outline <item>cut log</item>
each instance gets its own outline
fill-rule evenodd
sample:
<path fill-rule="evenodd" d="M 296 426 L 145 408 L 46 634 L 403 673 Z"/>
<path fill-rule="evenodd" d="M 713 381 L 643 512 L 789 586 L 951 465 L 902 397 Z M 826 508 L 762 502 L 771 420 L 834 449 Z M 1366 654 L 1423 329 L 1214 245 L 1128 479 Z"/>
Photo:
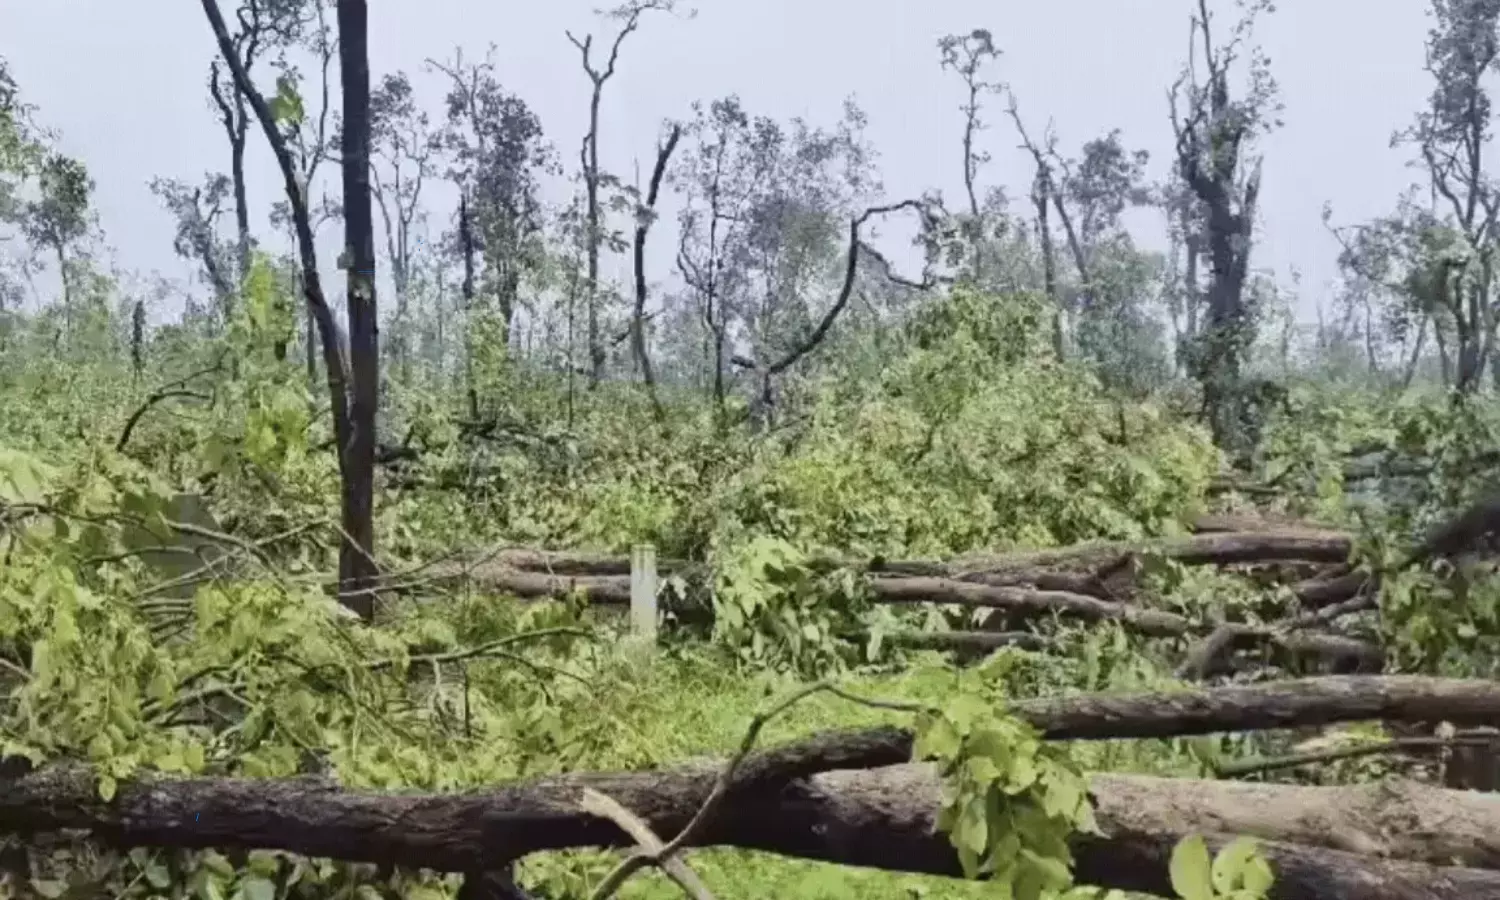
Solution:
<path fill-rule="evenodd" d="M 320 779 L 146 779 L 120 785 L 113 802 L 100 801 L 90 773 L 76 768 L 49 769 L 0 783 L 0 829 L 13 833 L 81 828 L 114 845 L 277 849 L 306 855 L 461 872 L 489 870 L 530 853 L 586 846 L 623 846 L 628 840 L 613 824 L 582 812 L 578 801 L 585 786 L 611 797 L 664 836 L 678 833 L 709 796 L 719 765 L 703 763 L 669 771 L 570 775 L 519 783 L 471 795 L 389 795 L 348 791 Z M 1500 804 L 1479 794 L 1408 788 L 1386 795 L 1366 789 L 1298 788 L 1109 775 L 1092 780 L 1102 836 L 1077 836 L 1075 875 L 1082 884 L 1170 894 L 1167 863 L 1172 845 L 1188 834 L 1205 832 L 1213 846 L 1232 834 L 1256 834 L 1275 873 L 1274 900 L 1449 900 L 1500 897 L 1500 871 L 1432 865 L 1433 859 L 1493 862 Z M 812 859 L 891 870 L 957 875 L 956 855 L 932 821 L 942 789 L 933 766 L 907 763 L 871 771 L 833 771 L 785 783 L 779 790 L 735 789 L 703 834 L 702 844 L 738 846 Z M 1364 854 L 1334 848 L 1340 844 L 1360 844 Z M 1313 843 L 1285 843 L 1289 836 Z"/>

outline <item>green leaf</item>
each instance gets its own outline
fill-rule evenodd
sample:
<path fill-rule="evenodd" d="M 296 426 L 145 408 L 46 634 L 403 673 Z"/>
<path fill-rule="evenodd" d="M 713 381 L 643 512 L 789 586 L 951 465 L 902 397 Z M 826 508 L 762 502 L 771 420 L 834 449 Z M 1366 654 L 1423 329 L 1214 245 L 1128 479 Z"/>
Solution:
<path fill-rule="evenodd" d="M 64 881 L 51 879 L 31 879 L 30 883 L 32 887 L 39 895 L 47 900 L 54 900 L 64 895 L 67 886 Z"/>
<path fill-rule="evenodd" d="M 272 117 L 278 124 L 297 126 L 305 120 L 304 106 L 294 80 L 285 75 L 280 75 L 277 80 L 277 92 L 268 103 Z"/>
<path fill-rule="evenodd" d="M 1170 879 L 1173 889 L 1182 900 L 1215 900 L 1211 873 L 1211 858 L 1204 839 L 1198 835 L 1192 835 L 1180 841 L 1173 850 L 1169 868 Z"/>
<path fill-rule="evenodd" d="M 153 887 L 159 890 L 167 888 L 172 882 L 172 875 L 167 865 L 158 859 L 152 857 L 142 868 L 147 882 Z"/>
<path fill-rule="evenodd" d="M 115 797 L 118 785 L 116 779 L 112 776 L 106 774 L 99 777 L 98 786 L 98 791 L 100 798 L 106 802 L 112 801 Z"/>
<path fill-rule="evenodd" d="M 1243 873 L 1249 862 L 1256 854 L 1257 843 L 1251 838 L 1242 836 L 1235 839 L 1221 849 L 1215 857 L 1212 865 L 1211 876 L 1213 886 L 1217 893 L 1226 893 L 1240 886 Z"/>
<path fill-rule="evenodd" d="M 271 879 L 261 875 L 249 875 L 241 880 L 240 889 L 245 900 L 276 900 L 276 885 Z"/>
<path fill-rule="evenodd" d="M 928 759 L 951 760 L 957 755 L 962 745 L 962 738 L 950 720 L 945 715 L 934 716 L 926 728 L 922 729 L 914 746 L 914 757 L 918 759 Z"/>
<path fill-rule="evenodd" d="M 1265 897 L 1269 892 L 1275 881 L 1274 875 L 1267 860 L 1257 852 L 1247 860 L 1241 871 L 1241 883 L 1244 890 L 1257 898 Z"/>

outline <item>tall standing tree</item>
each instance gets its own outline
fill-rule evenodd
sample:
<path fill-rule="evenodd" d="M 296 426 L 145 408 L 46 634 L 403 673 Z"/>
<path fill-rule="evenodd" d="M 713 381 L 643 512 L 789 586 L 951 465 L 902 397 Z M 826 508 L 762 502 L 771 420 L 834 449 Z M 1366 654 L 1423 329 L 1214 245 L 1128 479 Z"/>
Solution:
<path fill-rule="evenodd" d="M 1202 388 L 1205 414 L 1217 444 L 1238 456 L 1247 452 L 1243 431 L 1245 397 L 1241 381 L 1243 364 L 1255 337 L 1255 316 L 1244 289 L 1249 268 L 1261 181 L 1261 158 L 1254 153 L 1257 138 L 1280 125 L 1278 91 L 1266 56 L 1256 47 L 1247 47 L 1257 15 L 1272 10 L 1271 0 L 1247 0 L 1227 42 L 1216 43 L 1207 0 L 1198 0 L 1192 24 L 1189 61 L 1169 92 L 1170 119 L 1175 139 L 1176 169 L 1204 207 L 1210 279 L 1204 328 L 1190 355 L 1190 369 Z M 1247 86 L 1237 100 L 1230 87 L 1231 70 L 1246 52 Z"/>
<path fill-rule="evenodd" d="M 960 220 L 960 227 L 969 245 L 971 277 L 978 281 L 982 271 L 982 252 L 985 228 L 977 184 L 979 169 L 991 160 L 990 154 L 977 146 L 978 135 L 988 126 L 981 116 L 984 95 L 1001 93 L 1006 89 L 1003 83 L 986 81 L 981 74 L 987 64 L 998 61 L 1002 51 L 994 44 L 992 33 L 986 29 L 975 29 L 966 35 L 950 34 L 939 39 L 938 44 L 942 68 L 955 72 L 963 81 L 966 93 L 964 103 L 959 107 L 965 117 L 961 143 L 963 156 L 963 180 L 967 205 L 966 213 Z"/>
<path fill-rule="evenodd" d="M 595 384 L 602 380 L 608 355 L 602 322 L 599 271 L 604 235 L 600 197 L 607 177 L 602 171 L 599 157 L 600 113 L 604 86 L 615 74 L 621 48 L 626 38 L 638 28 L 642 17 L 648 11 L 674 11 L 678 0 L 632 0 L 606 13 L 608 18 L 622 23 L 611 44 L 607 57 L 601 66 L 593 55 L 594 41 L 592 34 L 580 39 L 566 31 L 567 38 L 579 50 L 583 69 L 591 84 L 588 125 L 580 153 L 586 200 L 585 254 L 587 261 L 585 293 L 590 381 Z"/>
<path fill-rule="evenodd" d="M 338 0 L 337 12 L 342 103 L 341 157 L 351 377 L 350 432 L 342 448 L 346 458 L 342 521 L 346 537 L 340 552 L 340 591 L 346 596 L 355 591 L 354 609 L 367 619 L 373 617 L 373 595 L 369 593 L 378 570 L 374 557 L 373 490 L 379 386 L 378 322 L 375 281 L 376 268 L 370 174 L 371 144 L 370 98 L 371 94 L 368 43 L 368 10 L 365 0 Z"/>
<path fill-rule="evenodd" d="M 1069 307 L 1062 296 L 1058 274 L 1056 246 L 1051 221 L 1051 213 L 1058 191 L 1054 159 L 1056 138 L 1049 126 L 1040 143 L 1034 142 L 1025 126 L 1014 91 L 1008 93 L 1008 112 L 1022 141 L 1022 145 L 1032 157 L 1035 165 L 1030 195 L 1034 216 L 1034 229 L 1042 264 L 1043 290 L 1053 309 L 1052 341 L 1054 353 L 1060 360 L 1067 354 Z"/>
<path fill-rule="evenodd" d="M 82 161 L 51 151 L 42 161 L 37 176 L 37 198 L 26 204 L 22 216 L 22 228 L 33 243 L 50 251 L 56 259 L 62 288 L 61 299 L 65 334 L 71 334 L 74 321 L 75 306 L 72 250 L 88 233 L 92 223 L 90 204 L 94 183 Z"/>
<path fill-rule="evenodd" d="M 221 313 L 229 307 L 231 295 L 235 289 L 234 274 L 237 270 L 233 249 L 219 236 L 219 225 L 232 189 L 230 178 L 218 173 L 207 173 L 202 184 L 193 185 L 176 178 L 153 178 L 150 187 L 177 222 L 173 248 L 178 257 L 196 263 L 201 275 L 208 283 L 213 293 L 217 308 Z"/>
<path fill-rule="evenodd" d="M 554 153 L 543 132 L 541 121 L 521 98 L 506 91 L 496 78 L 492 56 L 476 63 L 466 62 L 460 50 L 449 63 L 428 62 L 429 67 L 446 75 L 450 83 L 446 98 L 446 121 L 438 136 L 448 159 L 446 177 L 459 188 L 458 224 L 450 244 L 463 266 L 462 298 L 467 322 L 465 364 L 471 418 L 480 416 L 475 360 L 484 346 L 483 332 L 495 332 L 500 352 L 508 352 L 519 304 L 522 276 L 538 267 L 543 256 L 544 211 L 540 197 L 541 175 L 559 172 Z"/>
<path fill-rule="evenodd" d="M 1200 330 L 1199 324 L 1203 301 L 1201 266 L 1204 253 L 1204 219 L 1202 205 L 1175 166 L 1164 182 L 1155 188 L 1157 204 L 1166 220 L 1168 249 L 1164 274 L 1163 298 L 1174 333 L 1174 362 L 1180 374 L 1191 374 L 1188 364 Z"/>
<path fill-rule="evenodd" d="M 333 27 L 327 23 L 326 7 L 330 0 L 303 0 L 311 4 L 310 19 L 299 31 L 299 46 L 312 53 L 317 64 L 318 78 L 313 108 L 310 112 L 304 99 L 304 81 L 298 68 L 278 58 L 277 99 L 288 147 L 294 160 L 300 191 L 310 204 L 318 172 L 333 153 L 334 143 L 329 137 L 330 118 L 333 114 L 331 98 L 331 69 L 337 54 L 337 40 Z M 313 208 L 311 226 L 315 240 L 323 225 L 343 215 L 340 206 L 324 194 Z M 305 314 L 304 363 L 310 385 L 316 378 L 316 334 L 311 310 Z M 290 208 L 284 200 L 272 205 L 271 224 L 287 230 L 292 243 L 296 242 Z M 286 343 L 279 340 L 274 350 L 277 359 L 285 359 Z"/>
<path fill-rule="evenodd" d="M 749 116 L 735 96 L 695 107 L 695 117 L 687 131 L 694 144 L 678 163 L 678 182 L 686 197 L 680 216 L 678 266 L 703 326 L 710 380 L 722 424 L 729 365 L 751 377 L 751 414 L 764 424 L 774 404 L 773 382 L 822 347 L 847 309 L 862 259 L 885 262 L 865 241 L 862 229 L 874 217 L 900 209 L 927 210 L 915 201 L 864 208 L 879 188 L 871 151 L 863 139 L 864 115 L 850 100 L 835 128 L 816 128 L 797 118 L 785 126 L 766 116 Z"/>

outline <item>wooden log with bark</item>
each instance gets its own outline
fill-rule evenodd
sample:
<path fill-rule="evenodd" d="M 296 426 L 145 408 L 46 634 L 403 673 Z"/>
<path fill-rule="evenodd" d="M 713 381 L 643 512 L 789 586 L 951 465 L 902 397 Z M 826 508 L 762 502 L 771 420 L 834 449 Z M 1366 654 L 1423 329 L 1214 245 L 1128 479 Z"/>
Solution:
<path fill-rule="evenodd" d="M 285 850 L 305 855 L 463 872 L 493 869 L 531 853 L 578 847 L 621 847 L 630 842 L 616 827 L 579 807 L 587 787 L 615 800 L 663 836 L 679 833 L 707 799 L 722 764 L 700 762 L 667 771 L 559 775 L 461 795 L 396 795 L 346 790 L 324 779 L 145 778 L 121 785 L 112 802 L 101 801 L 88 771 L 60 766 L 0 782 L 0 830 L 16 833 L 82 828 L 117 846 Z M 1499 798 L 1412 785 L 1311 788 L 1098 774 L 1090 782 L 1102 835 L 1077 835 L 1073 842 L 1079 883 L 1169 894 L 1168 862 L 1172 845 L 1188 834 L 1203 834 L 1215 845 L 1233 835 L 1255 835 L 1276 876 L 1273 900 L 1439 900 L 1500 897 Z M 942 786 L 932 765 L 902 763 L 869 771 L 833 770 L 767 783 L 761 775 L 732 790 L 698 845 L 725 845 L 894 871 L 959 875 L 955 853 L 933 824 Z"/>
<path fill-rule="evenodd" d="M 17 834 L 80 828 L 118 846 L 257 848 L 460 872 L 498 869 L 528 853 L 582 846 L 621 846 L 626 841 L 613 825 L 580 809 L 583 788 L 601 791 L 664 835 L 679 832 L 703 804 L 724 764 L 702 761 L 666 771 L 566 775 L 517 783 L 463 796 L 387 795 L 342 789 L 327 779 L 142 778 L 120 785 L 113 801 L 100 800 L 92 773 L 65 765 L 0 778 L 0 830 Z M 1184 834 L 1204 833 L 1215 846 L 1236 833 L 1258 836 L 1277 876 L 1276 900 L 1334 897 L 1373 900 L 1447 900 L 1460 897 L 1500 897 L 1500 797 L 1402 784 L 1328 789 L 1097 774 L 1090 785 L 1103 835 L 1078 835 L 1073 843 L 1080 882 L 1130 890 L 1165 892 L 1170 849 Z M 727 801 L 697 843 L 738 846 L 853 865 L 948 875 L 958 874 L 953 850 L 932 826 L 940 785 L 931 766 L 909 763 L 913 735 L 903 728 L 885 727 L 825 734 L 751 754 L 739 767 Z M 1500 684 L 1478 679 L 1381 676 L 1306 679 L 1253 686 L 1130 694 L 1039 698 L 1015 702 L 1009 709 L 1050 739 L 1160 737 L 1374 719 L 1486 722 L 1500 718 Z"/>

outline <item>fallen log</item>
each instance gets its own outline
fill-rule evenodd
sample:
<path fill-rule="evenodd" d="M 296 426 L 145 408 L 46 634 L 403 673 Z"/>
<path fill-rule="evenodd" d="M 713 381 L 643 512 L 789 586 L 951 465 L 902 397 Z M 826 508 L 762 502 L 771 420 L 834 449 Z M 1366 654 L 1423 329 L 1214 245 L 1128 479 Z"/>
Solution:
<path fill-rule="evenodd" d="M 1250 651 L 1267 651 L 1273 663 L 1283 668 L 1294 666 L 1301 660 L 1314 659 L 1328 661 L 1339 674 L 1353 672 L 1376 674 L 1384 670 L 1385 650 L 1376 644 L 1340 635 L 1313 633 L 1270 626 L 1230 623 L 1223 625 L 1192 647 L 1175 673 L 1176 677 L 1186 680 L 1201 680 L 1230 670 L 1230 658 L 1236 653 Z"/>
<path fill-rule="evenodd" d="M 1083 622 L 1115 621 L 1137 633 L 1153 637 L 1181 637 L 1203 632 L 1205 628 L 1176 613 L 1137 607 L 1076 593 L 990 585 L 927 577 L 896 578 L 878 577 L 868 580 L 872 602 L 888 604 L 935 603 L 1002 610 L 1011 621 L 1054 615 Z M 608 607 L 630 604 L 629 576 L 564 576 L 484 567 L 439 575 L 448 582 L 479 586 L 485 590 L 525 599 L 560 598 L 577 591 L 592 604 Z M 1278 661 L 1294 665 L 1323 662 L 1336 671 L 1379 671 L 1384 658 L 1379 648 L 1355 640 L 1327 635 L 1272 636 L 1268 633 L 1252 642 L 1236 637 L 1243 647 L 1255 642 L 1270 644 Z M 903 644 L 921 641 L 923 646 L 978 648 L 985 638 L 955 638 L 951 632 L 944 637 L 902 639 Z M 992 646 L 1016 645 L 1013 639 Z"/>
<path fill-rule="evenodd" d="M 497 567 L 481 567 L 473 569 L 435 568 L 431 578 L 443 584 L 477 587 L 486 591 L 511 595 L 523 599 L 562 598 L 577 591 L 592 604 L 607 605 L 628 605 L 630 601 L 630 581 L 628 576 L 602 575 L 550 575 L 536 572 L 518 571 Z"/>
<path fill-rule="evenodd" d="M 1036 616 L 1054 613 L 1086 621 L 1121 621 L 1148 635 L 1172 637 L 1190 633 L 1196 629 L 1189 619 L 1173 613 L 1132 607 L 1081 594 L 989 585 L 927 577 L 894 578 L 879 577 L 868 580 L 873 602 L 893 604 L 934 603 L 1000 609 L 1019 616 Z M 629 576 L 565 576 L 498 568 L 483 567 L 469 570 L 446 570 L 431 576 L 525 599 L 562 597 L 577 590 L 593 604 L 618 605 L 630 603 Z"/>
<path fill-rule="evenodd" d="M 1154 541 L 1084 543 L 1068 547 L 1011 554 L 964 557 L 949 563 L 961 580 L 984 580 L 990 584 L 1017 583 L 1021 579 L 1059 570 L 1086 571 L 1099 581 L 1128 570 L 1134 561 L 1143 556 L 1156 556 L 1188 565 L 1226 565 L 1261 562 L 1292 561 L 1339 563 L 1347 561 L 1353 544 L 1348 533 L 1323 530 L 1281 529 L 1272 531 L 1206 533 Z"/>
<path fill-rule="evenodd" d="M 1053 613 L 1086 621 L 1119 621 L 1146 635 L 1164 637 L 1185 635 L 1194 629 L 1189 619 L 1173 613 L 1134 607 L 1077 593 L 980 584 L 948 579 L 914 577 L 910 578 L 873 578 L 868 583 L 874 602 L 896 604 L 927 602 L 1002 609 L 1016 616 L 1039 616 Z"/>
<path fill-rule="evenodd" d="M 1236 521 L 1243 530 L 1221 530 L 1206 516 L 1198 525 L 1206 530 L 1191 536 L 1131 542 L 1092 542 L 1048 550 L 993 554 L 972 554 L 951 561 L 817 558 L 811 561 L 816 566 L 853 568 L 870 574 L 935 578 L 955 578 L 971 581 L 1011 574 L 1060 575 L 1059 570 L 1114 570 L 1142 555 L 1158 555 L 1190 565 L 1227 565 L 1277 561 L 1340 563 L 1348 558 L 1351 541 L 1346 533 L 1288 523 L 1270 523 L 1250 529 L 1244 521 L 1225 519 L 1225 526 Z M 490 569 L 564 576 L 622 576 L 630 574 L 629 556 L 503 547 L 470 554 L 464 559 L 443 562 L 430 568 L 432 574 L 447 577 L 478 574 Z M 690 565 L 686 560 L 659 558 L 656 563 L 658 572 L 678 571 Z"/>
<path fill-rule="evenodd" d="M 1328 531 L 1328 526 L 1286 515 L 1257 511 L 1253 513 L 1238 514 L 1228 513 L 1204 513 L 1197 516 L 1191 521 L 1189 528 L 1193 534 L 1261 532 L 1284 530 L 1309 531 Z"/>
<path fill-rule="evenodd" d="M 1100 693 L 1015 700 L 1006 709 L 1028 723 L 1049 740 L 1087 740 L 1178 737 L 1217 733 L 1310 727 L 1360 721 L 1424 723 L 1447 721 L 1459 726 L 1484 726 L 1500 719 L 1500 682 L 1410 675 L 1352 675 L 1299 678 L 1256 684 L 1117 694 Z M 820 734 L 816 746 L 786 745 L 785 751 L 806 758 L 837 758 L 840 768 L 869 768 L 896 764 L 910 757 L 912 733 L 904 728 L 884 727 Z"/>
<path fill-rule="evenodd" d="M 90 772 L 62 766 L 0 782 L 0 829 L 14 834 L 79 828 L 120 847 L 275 849 L 306 855 L 461 872 L 491 869 L 531 853 L 580 847 L 623 847 L 629 840 L 611 823 L 583 811 L 579 804 L 584 787 L 601 792 L 638 816 L 660 835 L 677 834 L 707 799 L 721 765 L 715 761 L 664 771 L 561 775 L 464 795 L 391 795 L 345 790 L 324 779 L 145 778 L 122 784 L 111 802 L 100 801 Z M 1082 884 L 1170 894 L 1167 863 L 1172 846 L 1186 834 L 1204 833 L 1213 845 L 1236 833 L 1256 835 L 1275 873 L 1274 900 L 1436 900 L 1500 897 L 1500 871 L 1431 864 L 1432 859 L 1494 862 L 1500 800 L 1476 794 L 1411 787 L 1389 795 L 1361 788 L 1298 788 L 1101 774 L 1090 783 L 1103 836 L 1077 835 L 1075 875 Z M 957 860 L 947 838 L 933 827 L 942 785 L 930 764 L 903 764 L 870 771 L 832 771 L 783 783 L 778 790 L 733 788 L 698 845 L 725 845 L 887 870 L 958 875 Z M 1340 843 L 1364 846 L 1362 855 L 1332 846 Z M 1291 835 L 1313 843 L 1285 842 Z"/>
<path fill-rule="evenodd" d="M 885 638 L 892 644 L 912 649 L 924 649 L 987 652 L 1006 647 L 1013 647 L 1035 651 L 1043 649 L 1047 646 L 1046 638 L 1031 632 L 959 631 L 902 631 L 889 634 Z"/>
<path fill-rule="evenodd" d="M 1351 599 L 1363 590 L 1373 591 L 1379 581 L 1369 571 L 1353 570 L 1334 575 L 1307 579 L 1293 585 L 1292 590 L 1301 605 L 1308 609 L 1318 609 Z"/>

